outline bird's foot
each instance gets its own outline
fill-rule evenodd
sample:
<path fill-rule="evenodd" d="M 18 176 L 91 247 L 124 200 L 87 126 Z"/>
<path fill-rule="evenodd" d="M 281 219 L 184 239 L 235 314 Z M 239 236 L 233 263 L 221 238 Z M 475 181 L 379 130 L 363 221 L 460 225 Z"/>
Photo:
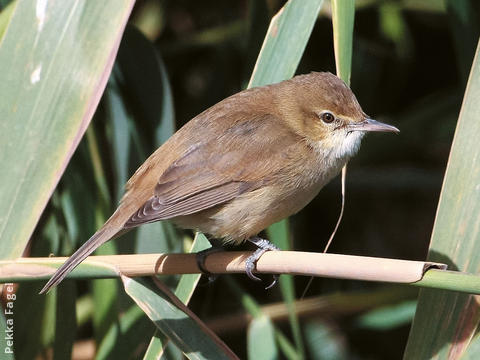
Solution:
<path fill-rule="evenodd" d="M 245 263 L 245 270 L 248 277 L 253 280 L 258 281 L 263 281 L 253 273 L 256 267 L 256 263 L 265 252 L 270 251 L 275 251 L 280 249 L 269 241 L 256 236 L 246 240 L 258 247 L 252 255 L 248 257 Z M 279 276 L 278 274 L 274 274 L 272 283 L 270 283 L 265 289 L 269 289 L 277 283 Z"/>
<path fill-rule="evenodd" d="M 224 251 L 224 248 L 217 246 L 213 246 L 211 247 L 206 249 L 198 252 L 196 254 L 196 262 L 198 267 L 202 273 L 202 274 L 206 275 L 208 279 L 208 283 L 210 283 L 214 281 L 218 278 L 218 274 L 213 274 L 209 271 L 206 269 L 205 264 L 206 258 L 211 254 L 219 252 Z"/>

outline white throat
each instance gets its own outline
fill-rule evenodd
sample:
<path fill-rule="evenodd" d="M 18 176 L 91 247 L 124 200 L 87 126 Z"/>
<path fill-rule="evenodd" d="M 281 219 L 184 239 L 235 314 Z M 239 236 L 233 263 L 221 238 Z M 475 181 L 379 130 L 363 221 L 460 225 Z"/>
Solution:
<path fill-rule="evenodd" d="M 346 132 L 340 131 L 325 140 L 313 142 L 310 144 L 314 149 L 326 166 L 334 169 L 340 167 L 340 168 L 354 155 L 355 155 L 359 148 L 363 137 L 365 133 L 361 131 Z"/>

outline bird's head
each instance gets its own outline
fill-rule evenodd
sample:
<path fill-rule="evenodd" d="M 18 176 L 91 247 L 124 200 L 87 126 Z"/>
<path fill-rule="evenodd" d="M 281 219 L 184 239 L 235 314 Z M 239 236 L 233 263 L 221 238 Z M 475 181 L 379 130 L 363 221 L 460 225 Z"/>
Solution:
<path fill-rule="evenodd" d="M 350 157 L 358 150 L 362 137 L 368 132 L 400 132 L 396 127 L 369 118 L 363 111 L 351 89 L 340 79 L 331 73 L 323 72 L 313 72 L 306 75 L 298 76 L 281 84 L 280 93 L 283 99 L 288 99 L 279 104 L 284 118 L 290 127 L 317 150 L 336 158 Z"/>

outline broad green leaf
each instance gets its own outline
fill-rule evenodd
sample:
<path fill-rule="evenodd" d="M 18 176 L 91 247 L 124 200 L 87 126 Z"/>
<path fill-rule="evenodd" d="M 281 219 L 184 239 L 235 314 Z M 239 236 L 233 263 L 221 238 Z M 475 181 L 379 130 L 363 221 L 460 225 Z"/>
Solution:
<path fill-rule="evenodd" d="M 169 343 L 171 344 L 166 336 L 158 330 L 155 330 L 155 332 L 151 339 L 148 347 L 144 355 L 143 360 L 154 360 L 161 359 L 164 355 L 166 348 Z M 183 355 L 182 355 L 180 351 L 180 360 Z"/>
<path fill-rule="evenodd" d="M 162 358 L 163 355 L 166 349 L 166 347 L 169 342 L 168 338 L 164 335 L 159 330 L 155 330 L 155 332 L 151 339 L 147 349 L 144 355 L 143 360 L 154 360 Z"/>
<path fill-rule="evenodd" d="M 260 86 L 278 82 L 290 78 L 294 75 L 301 58 L 323 2 L 323 0 L 312 0 L 307 2 L 297 1 L 289 1 L 272 20 L 270 25 L 259 55 L 251 78 L 248 87 Z"/>
<path fill-rule="evenodd" d="M 201 274 L 184 274 L 180 279 L 175 290 L 175 295 L 186 305 L 188 304 L 201 277 Z M 157 330 L 151 340 L 144 359 L 159 359 L 163 353 L 168 342 L 167 338 Z M 207 238 L 202 233 L 197 233 L 194 240 L 192 247 L 190 250 L 191 253 L 197 252 L 208 248 L 211 246 Z"/>
<path fill-rule="evenodd" d="M 140 279 L 134 279 L 122 276 L 122 280 L 126 291 L 138 305 L 154 323 L 157 328 L 165 335 L 190 359 L 225 359 L 236 358 L 229 348 L 197 318 L 193 313 L 185 313 L 186 308 L 180 308 L 179 299 L 175 300 L 175 296 L 164 287 L 161 291 L 152 284 Z"/>
<path fill-rule="evenodd" d="M 480 123 L 477 118 L 480 111 L 480 68 L 479 47 L 477 47 L 476 55 L 471 70 L 454 138 L 441 193 L 431 240 L 428 258 L 432 261 L 441 261 L 448 264 L 451 269 L 474 273 L 480 272 L 480 198 L 480 148 L 477 143 L 480 136 Z M 479 324 L 477 297 L 470 295 L 437 290 L 421 289 L 419 298 L 419 302 L 405 353 L 405 358 L 452 358 L 452 354 L 467 356 L 477 358 L 480 354 L 470 352 L 468 346 Z M 473 346 L 471 351 L 477 351 Z"/>
<path fill-rule="evenodd" d="M 346 82 L 345 83 L 350 84 L 351 67 L 352 61 L 353 37 L 354 18 L 355 10 L 355 4 L 354 0 L 332 0 L 332 17 L 334 40 L 334 46 L 337 76 Z"/>
<path fill-rule="evenodd" d="M 0 163 L 5 171 L 0 172 L 1 193 L 0 200 L 0 258 L 14 258 L 21 255 L 36 224 L 50 196 L 83 134 L 99 101 L 109 74 L 122 32 L 133 4 L 133 0 L 72 2 L 65 1 L 53 2 L 42 1 L 33 6 L 31 1 L 19 0 L 0 45 L 0 112 L 2 119 L 0 123 Z"/>
<path fill-rule="evenodd" d="M 253 360 L 256 359 L 262 359 L 269 360 L 278 359 L 278 351 L 275 342 L 274 328 L 270 319 L 265 316 L 260 316 L 253 319 L 250 324 L 248 330 L 248 358 Z"/>

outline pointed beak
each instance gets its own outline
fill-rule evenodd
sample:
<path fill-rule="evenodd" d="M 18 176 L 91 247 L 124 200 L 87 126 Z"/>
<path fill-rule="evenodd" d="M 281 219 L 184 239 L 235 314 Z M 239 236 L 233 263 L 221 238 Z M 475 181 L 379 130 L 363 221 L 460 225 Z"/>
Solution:
<path fill-rule="evenodd" d="M 377 132 L 392 132 L 399 133 L 400 131 L 399 129 L 395 127 L 375 120 L 366 118 L 367 119 L 359 123 L 351 124 L 349 126 L 349 130 L 352 131 Z"/>

